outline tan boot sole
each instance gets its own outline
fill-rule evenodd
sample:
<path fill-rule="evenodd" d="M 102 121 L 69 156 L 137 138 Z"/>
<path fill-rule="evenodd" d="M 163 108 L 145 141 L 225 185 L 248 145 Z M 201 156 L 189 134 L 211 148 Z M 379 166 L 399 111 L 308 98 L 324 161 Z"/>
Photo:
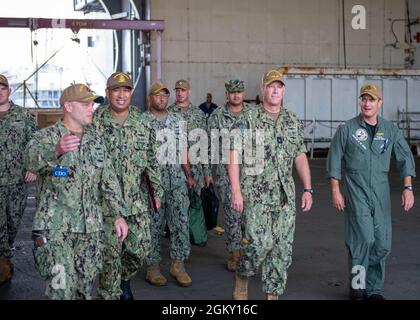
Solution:
<path fill-rule="evenodd" d="M 180 286 L 184 287 L 188 287 L 192 285 L 192 280 L 188 282 L 183 282 L 179 281 L 176 275 L 171 272 L 170 273 L 170 274 L 177 282 Z"/>
<path fill-rule="evenodd" d="M 146 276 L 146 278 L 145 278 L 148 283 L 155 286 L 165 286 L 167 285 L 167 281 L 166 278 L 164 282 L 159 281 L 155 281 Z"/>
<path fill-rule="evenodd" d="M 154 282 L 148 279 L 145 280 L 150 284 L 154 286 L 161 287 L 162 287 L 167 285 L 167 282 L 162 283 L 158 282 Z"/>
<path fill-rule="evenodd" d="M 246 294 L 233 294 L 233 300 L 248 300 L 248 295 Z"/>

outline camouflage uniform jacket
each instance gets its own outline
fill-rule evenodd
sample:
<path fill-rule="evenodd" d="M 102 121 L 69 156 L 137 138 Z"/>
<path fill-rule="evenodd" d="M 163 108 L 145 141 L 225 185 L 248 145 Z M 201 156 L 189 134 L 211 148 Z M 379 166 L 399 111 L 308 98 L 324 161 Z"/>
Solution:
<path fill-rule="evenodd" d="M 26 168 L 25 168 L 23 151 L 37 128 L 35 118 L 35 116 L 31 114 L 29 110 L 18 106 L 10 102 L 10 107 L 4 118 L 0 119 L 0 186 L 12 185 L 17 184 L 24 183 L 24 179 Z"/>
<path fill-rule="evenodd" d="M 292 174 L 294 158 L 299 155 L 306 152 L 306 148 L 304 144 L 304 134 L 302 122 L 298 120 L 297 115 L 282 107 L 278 120 L 275 122 L 265 111 L 261 104 L 241 114 L 233 127 L 235 129 L 239 129 L 243 136 L 244 129 L 251 129 L 255 138 L 255 130 L 263 130 L 264 143 L 259 145 L 261 145 L 263 160 L 259 167 L 263 170 L 255 175 L 247 174 L 246 169 L 255 167 L 255 163 L 247 164 L 247 159 L 242 159 L 241 172 L 241 185 L 244 198 L 252 202 L 260 200 L 264 202 L 278 203 L 285 195 L 290 205 L 295 206 L 295 193 L 294 182 Z M 254 140 L 252 149 L 244 147 L 245 154 L 241 151 L 242 156 L 246 156 L 246 152 L 258 152 L 258 147 Z M 239 151 L 236 147 L 231 146 L 231 149 L 236 149 Z"/>
<path fill-rule="evenodd" d="M 28 144 L 26 151 L 28 170 L 38 174 L 38 205 L 33 224 L 33 230 L 55 230 L 63 232 L 84 233 L 89 233 L 103 230 L 103 201 L 110 208 L 109 213 L 110 217 L 126 216 L 121 192 L 110 157 L 102 140 L 91 126 L 86 127 L 79 148 L 74 151 L 66 153 L 57 159 L 55 152 L 56 145 L 61 137 L 69 131 L 60 120 L 56 124 L 35 133 L 32 140 Z M 53 176 L 55 166 L 63 167 L 68 169 L 68 177 Z"/>
<path fill-rule="evenodd" d="M 160 165 L 162 177 L 162 183 L 166 191 L 167 190 L 173 190 L 181 186 L 186 186 L 186 177 L 181 164 L 182 147 L 181 146 L 183 142 L 186 148 L 186 134 L 185 130 L 182 130 L 181 122 L 183 121 L 182 117 L 177 113 L 169 112 L 164 122 L 150 112 L 147 112 L 150 118 L 150 122 L 157 134 L 157 138 L 159 146 L 158 157 L 158 161 Z M 175 143 L 174 148 L 162 148 L 162 143 L 168 143 L 168 138 L 174 138 L 173 142 Z"/>
<path fill-rule="evenodd" d="M 238 117 L 238 116 L 232 113 L 228 108 L 228 104 L 226 102 L 225 106 L 218 108 L 213 112 L 209 118 L 208 123 L 209 145 L 209 157 L 211 157 L 211 149 L 210 149 L 212 138 L 211 140 L 212 130 L 219 134 L 219 139 L 217 140 L 219 143 L 219 154 L 218 163 L 217 167 L 216 172 L 217 177 L 227 177 L 226 163 L 223 160 L 222 153 L 228 154 L 229 150 L 229 141 L 226 136 L 226 138 L 222 139 L 223 133 L 221 130 L 226 129 L 227 134 L 232 128 Z M 243 109 L 241 113 L 247 111 L 251 108 L 249 104 L 243 102 Z"/>
<path fill-rule="evenodd" d="M 141 213 L 148 212 L 149 200 L 142 172 L 147 171 L 156 197 L 162 197 L 163 193 L 160 169 L 157 162 L 157 147 L 155 130 L 151 127 L 147 114 L 138 111 L 132 106 L 129 107 L 129 114 L 125 122 L 121 125 L 115 121 L 107 105 L 96 110 L 93 121 L 93 125 L 105 143 L 106 146 L 113 163 L 114 168 L 120 184 L 128 215 L 135 215 Z"/>
<path fill-rule="evenodd" d="M 173 103 L 173 104 L 169 106 L 168 110 L 177 113 L 181 113 L 183 120 L 187 122 L 187 134 L 189 135 L 191 131 L 198 128 L 203 130 L 207 132 L 207 127 L 206 118 L 203 112 L 196 106 L 190 104 L 187 111 L 182 111 L 182 108 Z M 209 161 L 206 163 L 202 163 L 201 166 L 195 165 L 193 166 L 193 170 L 194 178 L 200 180 L 199 183 L 201 184 L 204 177 L 199 176 L 203 174 L 206 176 L 211 176 L 211 170 L 209 165 Z M 193 143 L 188 142 L 188 145 L 190 148 Z"/>

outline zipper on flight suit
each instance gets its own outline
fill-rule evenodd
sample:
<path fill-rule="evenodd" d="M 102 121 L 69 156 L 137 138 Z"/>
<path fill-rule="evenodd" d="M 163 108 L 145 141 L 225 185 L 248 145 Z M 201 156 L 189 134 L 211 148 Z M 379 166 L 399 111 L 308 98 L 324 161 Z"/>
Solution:
<path fill-rule="evenodd" d="M 369 164 L 369 204 L 372 214 L 374 206 L 372 184 L 372 174 L 373 176 L 372 169 L 373 167 L 372 162 L 374 158 L 372 151 L 372 145 L 374 140 L 373 140 L 375 136 L 378 129 L 379 119 L 378 120 L 372 137 L 369 136 L 369 146 L 368 150 Z M 367 130 L 369 134 L 371 133 L 370 129 L 368 129 L 364 122 L 365 130 Z"/>

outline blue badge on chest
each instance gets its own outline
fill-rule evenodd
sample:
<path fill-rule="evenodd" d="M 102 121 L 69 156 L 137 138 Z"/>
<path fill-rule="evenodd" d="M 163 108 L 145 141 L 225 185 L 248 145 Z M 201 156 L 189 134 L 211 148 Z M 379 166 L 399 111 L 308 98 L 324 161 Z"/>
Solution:
<path fill-rule="evenodd" d="M 282 144 L 283 142 L 283 137 L 279 136 L 278 135 L 277 140 L 278 144 Z"/>
<path fill-rule="evenodd" d="M 69 172 L 68 168 L 57 166 L 54 168 L 53 175 L 55 177 L 68 177 Z"/>

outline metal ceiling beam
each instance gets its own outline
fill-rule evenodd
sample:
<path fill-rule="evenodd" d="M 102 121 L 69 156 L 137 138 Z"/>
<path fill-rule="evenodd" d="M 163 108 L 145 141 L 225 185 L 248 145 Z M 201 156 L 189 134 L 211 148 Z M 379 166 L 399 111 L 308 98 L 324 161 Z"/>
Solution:
<path fill-rule="evenodd" d="M 0 27 L 13 28 L 30 28 L 31 30 L 35 30 L 45 28 L 65 28 L 70 29 L 75 32 L 77 32 L 81 29 L 101 29 L 124 30 L 162 31 L 164 31 L 164 20 L 126 20 L 122 19 L 118 20 L 84 19 L 56 19 L 34 18 L 12 18 L 0 17 Z"/>
<path fill-rule="evenodd" d="M 0 27 L 9 28 L 27 28 L 34 30 L 45 28 L 66 28 L 71 30 L 76 33 L 81 29 L 100 29 L 123 30 L 155 31 L 157 32 L 156 42 L 157 52 L 157 59 L 156 63 L 157 67 L 157 73 L 158 79 L 162 79 L 162 68 L 161 63 L 162 51 L 162 38 L 161 34 L 164 30 L 165 26 L 163 20 L 129 20 L 121 19 L 117 20 L 95 19 L 57 19 L 35 18 L 14 18 L 0 17 Z"/>

